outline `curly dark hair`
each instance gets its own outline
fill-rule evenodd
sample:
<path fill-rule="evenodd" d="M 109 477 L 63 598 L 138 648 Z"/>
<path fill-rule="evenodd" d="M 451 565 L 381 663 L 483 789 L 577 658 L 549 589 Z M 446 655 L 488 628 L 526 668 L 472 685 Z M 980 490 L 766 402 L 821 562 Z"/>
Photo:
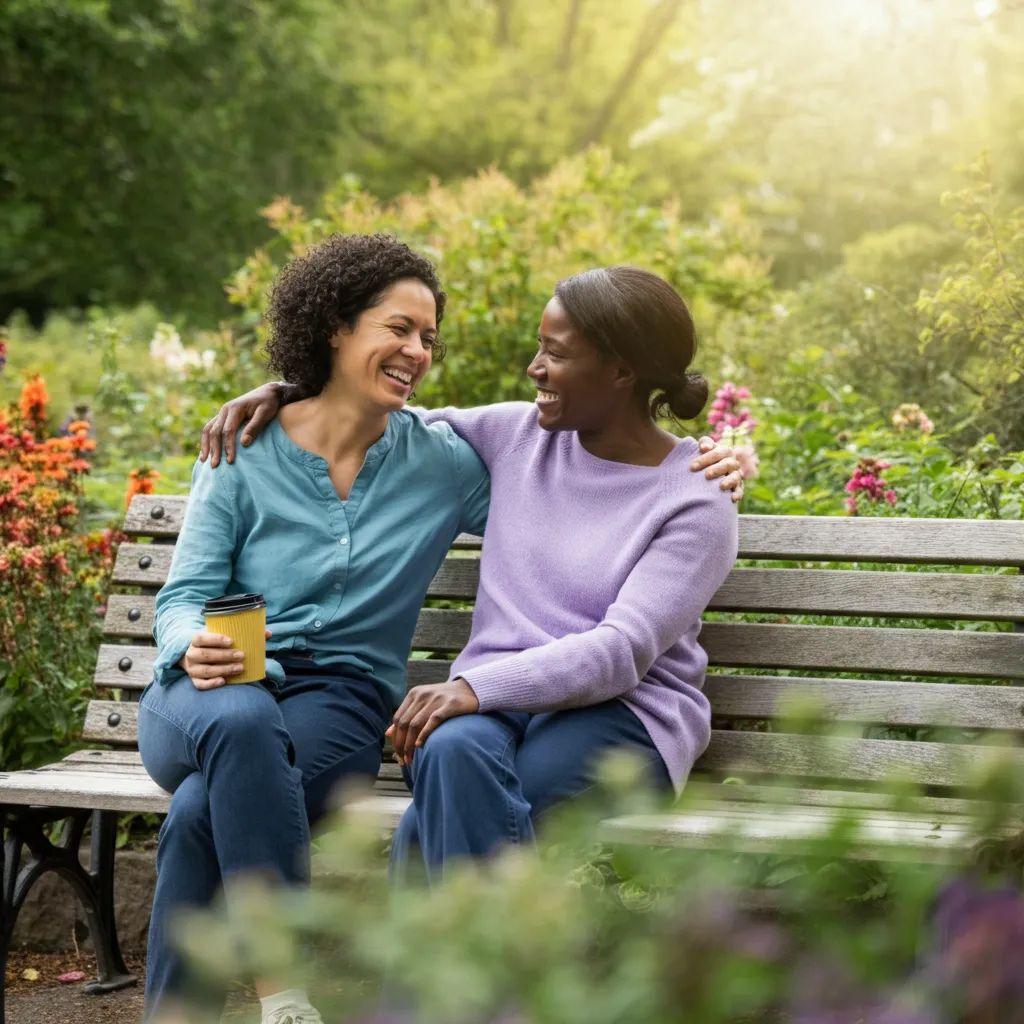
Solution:
<path fill-rule="evenodd" d="M 331 339 L 344 325 L 352 329 L 362 312 L 377 305 L 387 288 L 402 279 L 419 279 L 433 294 L 437 308 L 436 323 L 440 327 L 447 299 L 431 262 L 389 234 L 336 234 L 309 249 L 283 269 L 272 285 L 266 318 L 272 331 L 265 348 L 271 370 L 298 387 L 305 398 L 319 394 L 329 381 L 332 363 Z M 444 347 L 439 340 L 434 347 L 434 360 L 443 359 Z"/>

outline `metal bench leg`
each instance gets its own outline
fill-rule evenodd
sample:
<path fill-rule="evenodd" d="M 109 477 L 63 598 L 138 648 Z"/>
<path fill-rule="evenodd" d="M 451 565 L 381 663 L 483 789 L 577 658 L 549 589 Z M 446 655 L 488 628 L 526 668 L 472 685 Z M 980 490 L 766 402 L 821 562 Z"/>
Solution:
<path fill-rule="evenodd" d="M 85 828 L 94 812 L 59 808 L 0 807 L 0 820 L 9 833 L 3 852 L 3 898 L 0 902 L 0 958 L 5 961 L 17 917 L 35 881 L 51 870 L 71 885 L 83 908 L 95 949 L 99 978 L 83 987 L 87 992 L 101 993 L 134 985 L 138 978 L 128 972 L 119 949 L 113 911 L 113 878 L 116 835 L 116 814 L 95 814 L 102 819 L 94 824 L 90 872 L 84 869 L 79 860 L 79 850 Z M 63 822 L 59 840 L 53 844 L 46 835 L 45 826 Z M 28 863 L 21 867 L 22 853 L 27 846 L 32 855 Z M 3 1024 L 2 990 L 0 986 L 0 1024 Z"/>
<path fill-rule="evenodd" d="M 119 946 L 114 907 L 114 887 L 117 817 L 115 812 L 94 811 L 92 819 L 91 848 L 89 876 L 92 882 L 99 928 L 93 933 L 99 978 L 85 985 L 85 991 L 91 993 L 103 993 L 135 984 L 137 977 L 128 971 Z M 90 931 L 94 927 L 90 919 Z"/>
<path fill-rule="evenodd" d="M 5 1006 L 6 972 L 9 945 L 13 926 L 10 913 L 13 895 L 13 872 L 6 854 L 7 839 L 5 835 L 7 824 L 7 815 L 6 808 L 0 806 L 0 885 L 2 889 L 0 896 L 0 1024 L 5 1022 Z"/>

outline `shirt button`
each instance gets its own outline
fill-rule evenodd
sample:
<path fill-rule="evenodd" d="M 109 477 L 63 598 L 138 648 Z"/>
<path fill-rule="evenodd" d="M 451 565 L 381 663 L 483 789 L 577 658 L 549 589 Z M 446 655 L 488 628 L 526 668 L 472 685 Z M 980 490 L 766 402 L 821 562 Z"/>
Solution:
<path fill-rule="evenodd" d="M 348 543 L 348 537 L 344 537 L 340 539 L 339 544 L 342 545 L 347 545 Z"/>
<path fill-rule="evenodd" d="M 319 620 L 315 620 L 314 624 L 314 628 L 319 629 L 322 625 L 322 621 L 318 619 Z"/>
<path fill-rule="evenodd" d="M 336 583 L 332 586 L 334 590 L 341 590 L 342 588 L 342 584 L 340 583 Z"/>

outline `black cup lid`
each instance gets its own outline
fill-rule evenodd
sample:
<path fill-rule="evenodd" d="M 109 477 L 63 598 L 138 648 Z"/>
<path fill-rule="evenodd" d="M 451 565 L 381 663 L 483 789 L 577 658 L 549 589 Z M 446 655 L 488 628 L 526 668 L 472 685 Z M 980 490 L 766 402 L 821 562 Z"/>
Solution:
<path fill-rule="evenodd" d="M 228 614 L 258 609 L 266 607 L 266 602 L 262 594 L 251 593 L 247 594 L 230 595 L 219 598 L 209 600 L 204 604 L 203 614 Z"/>

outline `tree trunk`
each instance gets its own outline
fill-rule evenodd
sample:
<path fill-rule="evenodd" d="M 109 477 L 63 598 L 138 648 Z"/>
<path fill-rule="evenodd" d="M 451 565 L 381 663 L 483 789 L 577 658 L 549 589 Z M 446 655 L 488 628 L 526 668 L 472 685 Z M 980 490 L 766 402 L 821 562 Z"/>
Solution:
<path fill-rule="evenodd" d="M 508 47 L 511 43 L 511 16 L 512 0 L 495 0 L 497 9 L 496 42 L 499 47 Z"/>
<path fill-rule="evenodd" d="M 610 124 L 619 106 L 635 84 L 644 66 L 655 51 L 664 34 L 669 30 L 681 12 L 686 0 L 659 0 L 650 11 L 638 35 L 631 57 L 603 103 L 579 140 L 579 148 L 584 148 L 600 141 Z"/>
<path fill-rule="evenodd" d="M 560 69 L 563 75 L 567 76 L 571 67 L 573 47 L 580 19 L 583 4 L 583 0 L 570 0 L 570 8 L 567 16 L 560 56 Z"/>

